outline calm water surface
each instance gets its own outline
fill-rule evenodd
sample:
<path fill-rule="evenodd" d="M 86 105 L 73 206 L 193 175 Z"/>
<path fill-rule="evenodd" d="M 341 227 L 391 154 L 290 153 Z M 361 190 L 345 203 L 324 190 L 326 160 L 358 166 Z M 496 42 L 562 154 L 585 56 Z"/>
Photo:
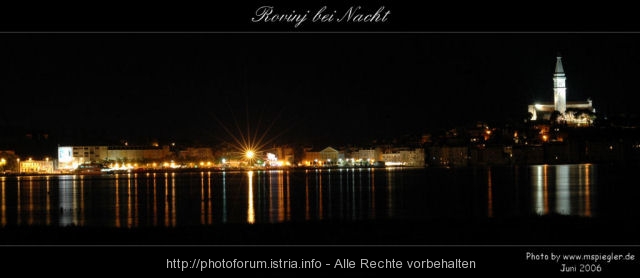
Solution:
<path fill-rule="evenodd" d="M 614 167 L 591 164 L 574 164 L 570 165 L 540 165 L 509 167 L 487 167 L 456 169 L 404 169 L 400 168 L 284 170 L 236 171 L 207 171 L 187 173 L 137 173 L 96 176 L 67 175 L 0 177 L 0 226 L 43 226 L 162 227 L 198 226 L 225 223 L 267 223 L 298 222 L 333 219 L 351 221 L 379 219 L 484 218 L 556 214 L 589 217 L 605 217 L 625 214 L 633 217 L 639 214 L 636 208 L 638 189 L 628 181 L 636 172 Z"/>

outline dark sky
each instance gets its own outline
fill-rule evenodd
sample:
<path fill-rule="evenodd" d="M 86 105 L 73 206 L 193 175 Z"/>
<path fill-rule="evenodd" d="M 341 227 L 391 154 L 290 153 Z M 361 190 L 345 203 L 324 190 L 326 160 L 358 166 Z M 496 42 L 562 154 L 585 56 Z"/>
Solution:
<path fill-rule="evenodd" d="M 637 79 L 640 73 L 640 34 L 630 33 L 515 32 L 374 32 L 259 32 L 227 31 L 220 32 L 9 32 L 0 34 L 0 88 L 3 98 L 0 113 L 0 126 L 15 126 L 56 131 L 78 129 L 125 138 L 158 138 L 162 140 L 209 140 L 228 136 L 225 126 L 235 133 L 238 125 L 245 134 L 248 127 L 255 134 L 267 133 L 281 141 L 315 141 L 352 142 L 411 133 L 432 132 L 442 128 L 472 123 L 477 120 L 495 121 L 524 117 L 528 103 L 552 100 L 552 78 L 557 52 L 562 53 L 566 74 L 569 100 L 583 100 L 591 96 L 599 113 L 635 113 L 638 90 Z"/>

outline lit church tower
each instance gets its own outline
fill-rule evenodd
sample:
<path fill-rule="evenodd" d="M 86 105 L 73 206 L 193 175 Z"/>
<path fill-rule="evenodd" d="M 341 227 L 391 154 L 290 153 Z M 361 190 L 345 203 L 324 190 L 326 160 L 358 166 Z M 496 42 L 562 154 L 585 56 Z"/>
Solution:
<path fill-rule="evenodd" d="M 566 87 L 565 83 L 566 79 L 561 60 L 561 56 L 558 56 L 557 58 L 554 76 L 553 78 L 554 86 L 554 106 L 555 110 L 559 111 L 563 116 L 566 111 Z"/>
<path fill-rule="evenodd" d="M 553 103 L 549 102 L 537 102 L 528 106 L 528 111 L 530 115 L 530 120 L 534 121 L 543 120 L 550 120 L 555 110 L 558 111 L 561 117 L 558 118 L 569 125 L 576 126 L 590 126 L 593 122 L 595 110 L 593 107 L 591 99 L 587 99 L 586 101 L 567 101 L 566 90 L 566 79 L 560 55 L 558 53 L 556 62 L 555 71 L 553 75 L 553 88 L 554 96 Z M 568 108 L 569 113 L 566 112 Z"/>

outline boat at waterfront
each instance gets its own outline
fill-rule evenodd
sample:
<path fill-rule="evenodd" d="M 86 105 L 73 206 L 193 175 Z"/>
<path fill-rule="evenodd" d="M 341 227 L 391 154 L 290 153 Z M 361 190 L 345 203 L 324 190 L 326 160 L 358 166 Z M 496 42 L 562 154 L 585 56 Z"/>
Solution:
<path fill-rule="evenodd" d="M 76 168 L 74 172 L 77 174 L 88 174 L 86 175 L 95 174 L 103 174 L 110 173 L 111 169 L 108 167 L 102 164 L 98 163 L 84 163 L 86 164 L 81 164 Z"/>

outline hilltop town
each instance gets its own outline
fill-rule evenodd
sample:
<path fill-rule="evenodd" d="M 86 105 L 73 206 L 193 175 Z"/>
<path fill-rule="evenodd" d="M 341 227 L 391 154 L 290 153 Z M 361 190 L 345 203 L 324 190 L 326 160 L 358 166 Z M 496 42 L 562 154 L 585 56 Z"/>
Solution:
<path fill-rule="evenodd" d="M 60 137 L 45 131 L 36 131 L 13 127 L 0 128 L 0 174 L 38 173 L 43 174 L 77 172 L 80 166 L 97 165 L 97 169 L 124 170 L 218 169 L 315 167 L 466 167 L 470 166 L 572 163 L 638 163 L 640 159 L 640 122 L 636 115 L 604 115 L 597 112 L 591 99 L 576 101 L 567 99 L 566 79 L 561 57 L 558 55 L 553 76 L 553 102 L 530 104 L 521 118 L 507 119 L 500 123 L 490 123 L 479 120 L 470 120 L 470 124 L 433 132 L 390 136 L 394 139 L 375 139 L 366 144 L 334 145 L 308 145 L 305 141 L 293 144 L 269 145 L 244 140 L 244 144 L 221 143 L 214 146 L 205 144 L 168 142 L 164 144 L 154 140 L 145 145 L 130 145 L 125 139 L 116 143 L 103 144 L 104 140 L 85 134 L 81 144 L 66 144 L 56 141 Z"/>

